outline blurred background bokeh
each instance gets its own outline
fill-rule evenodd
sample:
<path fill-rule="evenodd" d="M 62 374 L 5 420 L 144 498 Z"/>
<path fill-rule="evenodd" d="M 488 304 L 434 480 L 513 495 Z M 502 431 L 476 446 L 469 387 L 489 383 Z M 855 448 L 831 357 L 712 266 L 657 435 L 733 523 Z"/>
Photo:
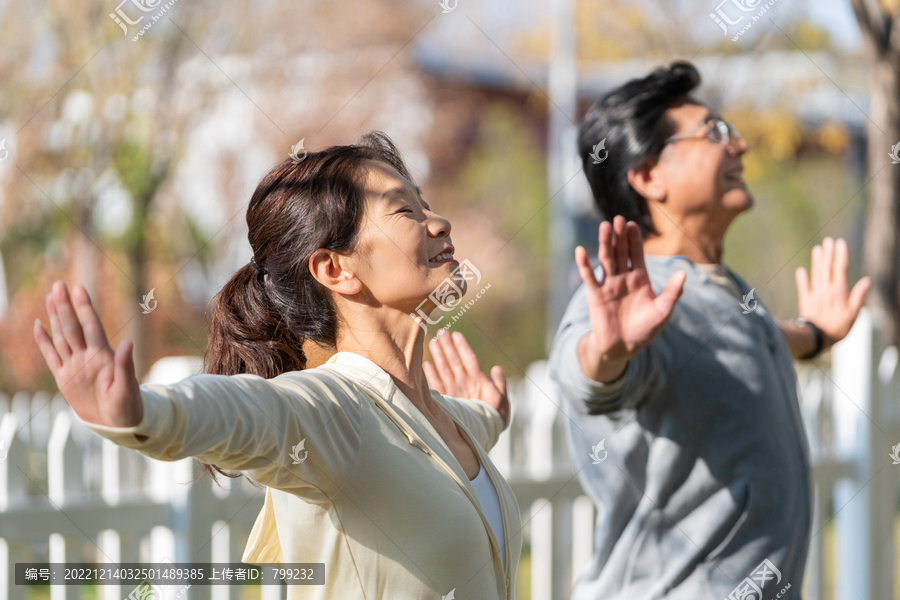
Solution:
<path fill-rule="evenodd" d="M 550 6 L 540 2 L 482 2 L 443 14 L 437 2 L 310 1 L 297 5 L 272 2 L 214 3 L 181 0 L 135 42 L 108 16 L 116 7 L 103 2 L 39 3 L 8 0 L 0 4 L 0 74 L 0 135 L 10 156 L 0 164 L 0 257 L 0 391 L 51 389 L 54 383 L 30 334 L 32 321 L 45 314 L 43 299 L 54 279 L 84 284 L 92 293 L 112 341 L 134 339 L 140 373 L 164 355 L 202 354 L 206 341 L 203 310 L 231 272 L 250 259 L 243 211 L 259 178 L 302 139 L 306 150 L 349 142 L 368 129 L 382 129 L 402 147 L 431 204 L 451 220 L 458 255 L 472 260 L 492 287 L 458 325 L 488 364 L 501 364 L 512 376 L 547 352 L 549 274 L 569 270 L 576 242 L 595 250 L 597 217 L 578 165 L 566 165 L 564 193 L 548 189 L 548 120 L 556 109 L 548 93 L 548 65 L 554 41 Z M 722 36 L 704 3 L 578 1 L 572 6 L 577 68 L 577 114 L 564 115 L 575 122 L 603 91 L 679 57 L 695 60 L 705 80 L 700 96 L 718 106 L 750 143 L 743 162 L 757 206 L 737 220 L 727 240 L 725 261 L 745 278 L 778 317 L 796 313 L 793 268 L 808 264 L 812 243 L 827 235 L 847 237 L 852 255 L 851 277 L 858 278 L 865 205 L 864 178 L 865 67 L 859 48 L 834 36 L 853 36 L 848 3 L 836 2 L 831 22 L 822 22 L 821 4 L 779 3 L 772 11 L 781 29 L 762 23 L 736 43 Z M 576 224 L 562 263 L 548 251 L 550 216 L 566 210 Z M 152 288 L 159 309 L 145 315 L 138 304 Z M 142 12 L 126 1 L 120 9 L 134 21 Z"/>

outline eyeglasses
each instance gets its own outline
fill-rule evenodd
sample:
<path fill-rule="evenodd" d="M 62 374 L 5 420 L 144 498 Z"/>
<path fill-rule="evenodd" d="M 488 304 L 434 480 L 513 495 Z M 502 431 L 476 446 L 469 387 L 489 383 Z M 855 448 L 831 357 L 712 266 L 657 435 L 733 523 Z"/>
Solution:
<path fill-rule="evenodd" d="M 723 142 L 727 145 L 733 141 L 736 143 L 742 139 L 733 123 L 727 123 L 720 119 L 711 119 L 681 133 L 669 137 L 664 140 L 665 144 L 687 137 L 694 132 L 702 128 L 707 128 L 707 136 L 710 141 L 718 144 Z"/>

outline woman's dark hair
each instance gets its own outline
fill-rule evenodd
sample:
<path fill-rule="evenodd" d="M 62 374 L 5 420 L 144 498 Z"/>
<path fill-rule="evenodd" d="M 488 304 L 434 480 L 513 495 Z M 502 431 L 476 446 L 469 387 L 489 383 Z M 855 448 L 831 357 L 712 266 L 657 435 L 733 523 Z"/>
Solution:
<path fill-rule="evenodd" d="M 603 96 L 589 109 L 581 126 L 578 138 L 578 150 L 583 163 L 583 168 L 593 193 L 595 202 L 603 218 L 611 221 L 614 216 L 620 215 L 637 223 L 643 234 L 658 233 L 653 226 L 648 202 L 628 183 L 627 174 L 630 169 L 639 169 L 645 161 L 659 156 L 663 149 L 665 139 L 674 132 L 676 124 L 664 115 L 665 111 L 697 87 L 701 81 L 700 74 L 690 62 L 676 61 L 669 66 L 656 69 L 644 78 L 631 80 Z M 597 165 L 592 157 L 593 147 L 605 139 L 607 158 Z M 602 159 L 603 150 L 597 150 Z"/>
<path fill-rule="evenodd" d="M 364 182 L 368 171 L 363 161 L 374 160 L 389 164 L 408 180 L 415 184 L 398 149 L 384 133 L 373 131 L 361 136 L 355 145 L 335 146 L 309 153 L 298 162 L 290 157 L 272 168 L 256 187 L 246 211 L 248 237 L 255 261 L 267 273 L 263 276 L 249 261 L 235 272 L 209 304 L 210 332 L 203 363 L 203 373 L 229 375 L 247 373 L 269 379 L 286 372 L 306 369 L 307 360 L 302 346 L 307 339 L 328 348 L 335 346 L 338 320 L 325 289 L 311 274 L 309 264 L 310 256 L 319 248 L 337 251 L 351 251 L 356 245 L 365 209 Z M 210 474 L 216 482 L 216 472 L 233 478 L 241 476 L 201 462 L 201 475 Z"/>

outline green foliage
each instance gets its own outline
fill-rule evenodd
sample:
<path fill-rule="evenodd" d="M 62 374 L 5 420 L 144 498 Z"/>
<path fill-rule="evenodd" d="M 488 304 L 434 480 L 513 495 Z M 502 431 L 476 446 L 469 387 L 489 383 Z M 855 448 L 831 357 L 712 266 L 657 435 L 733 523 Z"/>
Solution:
<path fill-rule="evenodd" d="M 490 249 L 461 248 L 478 265 L 483 265 L 485 279 L 468 293 L 464 301 L 470 301 L 487 282 L 492 286 L 451 328 L 466 335 L 485 367 L 500 364 L 509 376 L 519 377 L 530 362 L 544 358 L 545 309 L 548 266 L 548 198 L 544 156 L 534 122 L 520 106 L 498 100 L 485 109 L 477 142 L 466 158 L 459 175 L 453 178 L 454 196 L 460 199 L 453 208 L 456 215 L 447 214 L 457 231 L 476 218 L 492 224 Z"/>

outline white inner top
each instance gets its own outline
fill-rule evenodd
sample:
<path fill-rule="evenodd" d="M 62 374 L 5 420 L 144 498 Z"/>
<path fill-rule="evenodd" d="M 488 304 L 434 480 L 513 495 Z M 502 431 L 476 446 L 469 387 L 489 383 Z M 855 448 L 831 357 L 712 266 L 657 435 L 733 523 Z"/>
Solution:
<path fill-rule="evenodd" d="M 483 511 L 491 527 L 496 538 L 501 546 L 501 557 L 505 569 L 506 567 L 506 556 L 505 541 L 502 518 L 499 500 L 496 490 L 486 472 L 481 464 L 479 464 L 479 474 L 470 482 L 474 489 L 481 505 Z"/>

